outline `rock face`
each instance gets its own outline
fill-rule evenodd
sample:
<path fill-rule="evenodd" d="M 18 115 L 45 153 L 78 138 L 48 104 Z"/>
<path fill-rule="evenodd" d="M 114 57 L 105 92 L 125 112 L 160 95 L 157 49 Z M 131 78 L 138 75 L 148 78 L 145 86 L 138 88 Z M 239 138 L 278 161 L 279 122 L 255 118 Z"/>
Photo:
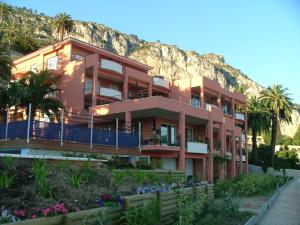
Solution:
<path fill-rule="evenodd" d="M 249 87 L 248 92 L 251 95 L 257 95 L 263 87 L 249 78 L 239 70 L 227 64 L 223 56 L 211 53 L 200 55 L 194 51 L 186 51 L 182 50 L 176 46 L 164 44 L 157 42 L 147 42 L 138 38 L 136 35 L 128 35 L 112 29 L 101 24 L 90 22 L 75 21 L 75 27 L 73 32 L 68 35 L 120 55 L 128 57 L 153 67 L 149 74 L 154 75 L 162 75 L 169 79 L 176 79 L 184 77 L 205 76 L 211 79 L 218 81 L 221 86 L 227 89 L 231 90 L 235 87 L 241 85 L 246 85 Z M 53 41 L 52 37 L 53 33 L 50 25 L 53 18 L 39 14 L 34 14 L 31 10 L 17 9 L 14 15 L 15 19 L 24 24 L 29 20 L 34 28 L 36 36 L 41 39 Z M 300 122 L 299 112 L 295 111 L 293 115 L 293 123 L 289 125 L 282 124 L 282 135 L 293 136 Z"/>

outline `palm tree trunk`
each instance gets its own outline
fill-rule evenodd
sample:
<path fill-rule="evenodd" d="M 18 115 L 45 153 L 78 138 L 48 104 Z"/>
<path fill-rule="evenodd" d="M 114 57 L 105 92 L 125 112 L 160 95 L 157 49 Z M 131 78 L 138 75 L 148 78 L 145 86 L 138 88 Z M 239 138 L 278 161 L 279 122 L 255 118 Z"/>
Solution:
<path fill-rule="evenodd" d="M 272 126 L 271 143 L 271 152 L 272 150 L 271 159 L 271 164 L 274 169 L 275 166 L 275 148 L 277 135 L 277 131 L 278 123 L 277 116 L 278 115 L 274 114 L 272 116 Z"/>
<path fill-rule="evenodd" d="M 254 163 L 257 164 L 257 130 L 253 128 L 252 131 L 252 158 Z"/>
<path fill-rule="evenodd" d="M 14 111 L 13 121 L 17 121 L 18 108 L 16 105 Z"/>

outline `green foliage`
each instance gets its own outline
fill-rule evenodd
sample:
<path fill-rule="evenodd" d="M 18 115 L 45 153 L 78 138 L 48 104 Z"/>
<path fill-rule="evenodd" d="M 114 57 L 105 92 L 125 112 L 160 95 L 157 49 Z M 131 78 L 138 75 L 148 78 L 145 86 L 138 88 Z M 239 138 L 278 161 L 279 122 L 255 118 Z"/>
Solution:
<path fill-rule="evenodd" d="M 216 183 L 215 188 L 215 193 L 217 197 L 221 197 L 225 194 L 227 193 L 231 193 L 238 196 L 250 196 L 263 195 L 269 193 L 277 188 L 277 184 L 282 185 L 288 181 L 288 178 L 283 176 L 273 176 L 269 174 L 252 174 L 250 175 L 243 175 L 238 177 L 233 181 L 228 180 L 223 183 L 220 182 Z"/>
<path fill-rule="evenodd" d="M 71 181 L 72 187 L 77 188 L 75 189 L 79 189 L 81 184 L 81 177 L 79 172 L 75 170 L 73 170 L 71 174 Z"/>
<path fill-rule="evenodd" d="M 300 145 L 300 126 L 298 126 L 298 128 L 293 138 L 292 144 L 295 145 Z"/>
<path fill-rule="evenodd" d="M 55 31 L 59 34 L 61 42 L 63 40 L 66 33 L 71 33 L 74 27 L 74 22 L 71 17 L 71 16 L 65 13 L 59 13 L 54 19 L 52 25 Z"/>
<path fill-rule="evenodd" d="M 252 215 L 251 213 L 247 212 L 239 212 L 238 207 L 232 200 L 231 195 L 230 193 L 226 193 L 223 197 L 215 200 L 214 201 L 209 203 L 204 214 L 201 215 L 201 217 L 197 217 L 195 225 L 222 225 L 224 224 L 229 225 L 244 224 Z"/>
<path fill-rule="evenodd" d="M 5 169 L 6 169 L 11 172 L 15 171 L 16 169 L 16 164 L 18 160 L 17 159 L 10 156 L 6 156 L 3 158 L 3 162 Z"/>
<path fill-rule="evenodd" d="M 298 151 L 295 149 L 287 150 L 289 149 L 281 149 L 281 150 L 277 152 L 276 156 L 277 156 L 276 164 L 279 168 L 292 169 L 300 169 L 300 161 L 298 155 Z"/>
<path fill-rule="evenodd" d="M 96 225 L 111 225 L 111 218 L 110 218 L 108 213 L 104 210 L 106 209 L 102 210 L 101 210 L 97 216 L 98 216 L 97 220 L 95 224 Z"/>
<path fill-rule="evenodd" d="M 128 158 L 121 157 L 117 156 L 114 156 L 108 160 L 107 164 L 108 168 L 113 169 L 133 169 L 134 167 L 134 165 L 130 162 Z"/>
<path fill-rule="evenodd" d="M 6 156 L 2 159 L 3 163 L 3 170 L 0 171 L 0 188 L 10 188 L 13 184 L 14 180 L 16 176 L 16 164 L 17 160 L 15 158 L 8 156 Z"/>
<path fill-rule="evenodd" d="M 89 161 L 86 162 L 82 165 L 80 170 L 81 178 L 86 182 L 91 182 L 91 180 L 97 176 L 97 172 L 94 170 L 93 170 Z"/>
<path fill-rule="evenodd" d="M 155 225 L 159 224 L 158 221 L 158 209 L 157 205 L 155 201 L 153 201 L 149 203 L 141 206 L 135 206 L 131 208 L 124 212 L 124 214 L 121 218 L 125 220 L 124 224 L 127 225 Z"/>
<path fill-rule="evenodd" d="M 144 171 L 138 170 L 137 171 L 133 171 L 135 172 L 133 173 L 135 182 L 139 185 L 143 185 L 145 183 L 146 179 L 146 173 Z"/>
<path fill-rule="evenodd" d="M 183 192 L 179 192 L 178 204 L 177 221 L 176 225 L 189 225 L 194 224 L 204 211 L 204 209 L 207 204 L 207 198 L 204 196 L 199 195 L 191 196 L 187 195 Z"/>
<path fill-rule="evenodd" d="M 118 191 L 118 188 L 122 183 L 125 177 L 126 173 L 123 171 L 118 170 L 114 170 L 112 174 L 112 176 L 111 183 L 113 187 L 116 192 Z"/>
<path fill-rule="evenodd" d="M 41 197 L 47 197 L 52 196 L 52 191 L 47 180 L 48 172 L 49 172 L 48 167 L 48 166 L 45 160 L 35 160 L 32 166 L 32 171 L 34 175 L 35 179 L 36 186 L 37 192 Z"/>
<path fill-rule="evenodd" d="M 0 171 L 0 188 L 10 188 L 12 185 L 14 181 L 15 177 L 15 175 L 11 174 L 6 170 L 2 170 L 4 171 Z"/>
<path fill-rule="evenodd" d="M 148 172 L 144 175 L 146 175 L 146 177 L 152 185 L 156 185 L 159 184 L 159 178 L 156 174 L 151 172 Z"/>

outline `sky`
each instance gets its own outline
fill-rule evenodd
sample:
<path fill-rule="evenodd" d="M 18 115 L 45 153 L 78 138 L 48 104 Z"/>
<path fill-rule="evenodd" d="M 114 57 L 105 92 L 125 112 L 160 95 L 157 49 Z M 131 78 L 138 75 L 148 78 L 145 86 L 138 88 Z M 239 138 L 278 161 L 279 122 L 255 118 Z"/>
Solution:
<path fill-rule="evenodd" d="M 109 1 L 97 0 L 87 0 L 83 1 L 77 0 L 3 0 L 8 4 L 30 8 L 54 17 L 57 13 L 64 12 L 70 14 L 73 19 L 96 22 L 128 34 L 134 34 L 147 41 L 159 41 L 163 43 L 176 45 L 185 50 L 196 50 L 199 54 L 214 53 L 223 55 L 227 63 L 239 69 L 246 74 L 253 80 L 266 87 L 275 84 L 280 84 L 289 89 L 289 93 L 296 103 L 300 103 L 300 0 L 209 0 L 147 0 L 113 0 Z"/>

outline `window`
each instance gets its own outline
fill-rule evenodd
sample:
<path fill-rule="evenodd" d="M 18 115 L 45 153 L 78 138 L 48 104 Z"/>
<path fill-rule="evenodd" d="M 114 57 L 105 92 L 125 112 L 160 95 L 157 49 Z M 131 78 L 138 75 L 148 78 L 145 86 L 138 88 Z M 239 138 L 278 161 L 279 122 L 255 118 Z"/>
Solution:
<path fill-rule="evenodd" d="M 186 128 L 186 141 L 189 142 L 193 142 L 193 129 L 191 128 Z"/>
<path fill-rule="evenodd" d="M 191 103 L 193 107 L 199 108 L 200 106 L 200 100 L 199 96 L 195 95 L 192 95 L 192 102 Z"/>
<path fill-rule="evenodd" d="M 74 60 L 79 60 L 83 57 L 81 55 L 77 54 L 74 55 Z"/>
<path fill-rule="evenodd" d="M 56 70 L 58 65 L 58 58 L 56 55 L 55 57 L 49 58 L 48 61 L 47 65 L 47 69 L 52 70 L 50 69 L 55 70 Z"/>
<path fill-rule="evenodd" d="M 91 94 L 92 93 L 93 81 L 93 80 L 89 78 L 85 78 L 85 82 L 84 91 L 85 94 Z"/>
<path fill-rule="evenodd" d="M 175 145 L 176 143 L 176 130 L 175 125 L 166 124 L 162 124 L 161 127 L 161 143 L 164 145 Z"/>
<path fill-rule="evenodd" d="M 30 71 L 36 73 L 38 72 L 37 65 L 38 64 L 33 64 L 32 66 L 31 64 Z"/>

